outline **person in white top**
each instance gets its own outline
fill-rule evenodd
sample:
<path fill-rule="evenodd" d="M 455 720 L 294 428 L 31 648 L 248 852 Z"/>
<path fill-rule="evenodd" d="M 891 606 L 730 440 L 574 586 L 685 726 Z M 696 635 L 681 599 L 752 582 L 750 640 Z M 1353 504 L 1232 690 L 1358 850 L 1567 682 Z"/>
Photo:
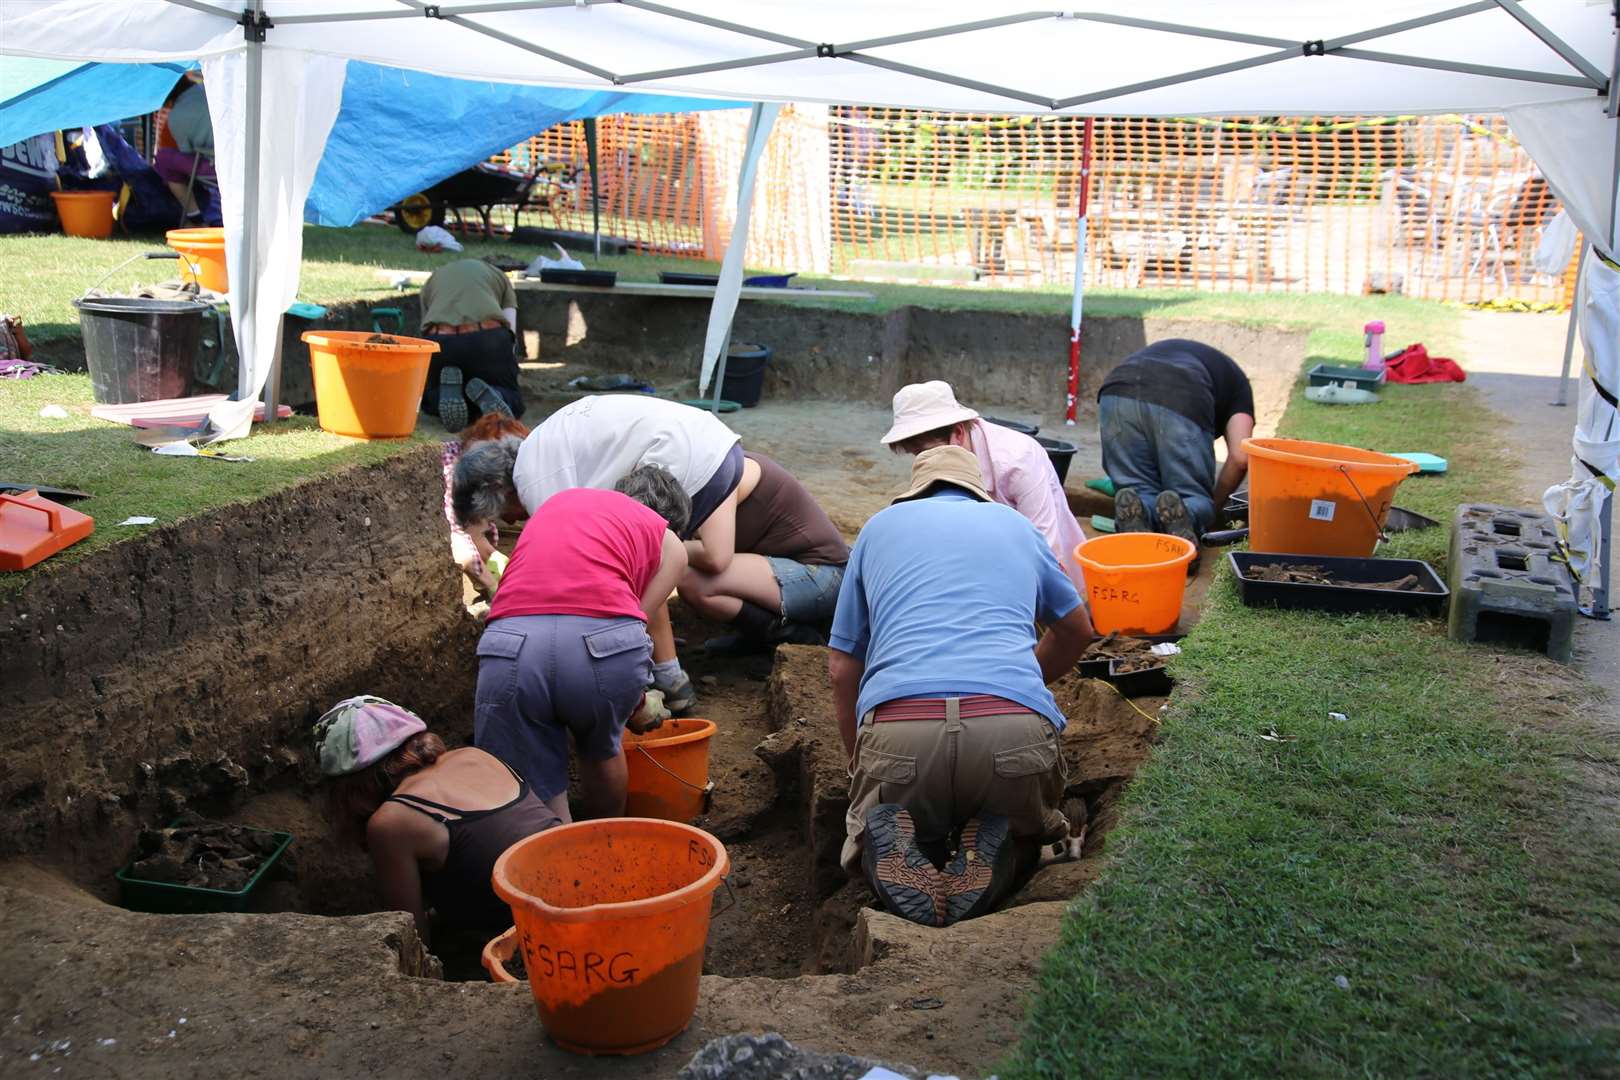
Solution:
<path fill-rule="evenodd" d="M 639 394 L 585 396 L 551 415 L 519 443 L 506 439 L 463 456 L 456 466 L 452 496 L 455 514 L 465 528 L 476 528 L 479 522 L 532 514 L 551 496 L 572 488 L 610 489 L 639 466 L 653 464 L 668 470 L 692 499 L 692 515 L 684 536 L 690 565 L 714 573 L 725 569 L 734 548 L 737 491 L 746 467 L 739 436 L 708 411 Z M 667 603 L 649 622 L 648 632 L 653 642 L 654 686 L 665 693 L 665 707 L 676 713 L 689 710 L 696 702 L 693 686 L 677 659 Z"/>
<path fill-rule="evenodd" d="M 949 383 L 939 380 L 903 386 L 893 397 L 893 425 L 880 441 L 894 451 L 915 454 L 935 446 L 956 445 L 971 451 L 976 457 L 985 489 L 994 501 L 1015 509 L 1035 526 L 1082 597 L 1086 596 L 1083 573 L 1073 552 L 1086 538 L 1070 508 L 1064 490 L 1045 450 L 1033 437 L 981 419 L 977 412 L 959 404 Z"/>

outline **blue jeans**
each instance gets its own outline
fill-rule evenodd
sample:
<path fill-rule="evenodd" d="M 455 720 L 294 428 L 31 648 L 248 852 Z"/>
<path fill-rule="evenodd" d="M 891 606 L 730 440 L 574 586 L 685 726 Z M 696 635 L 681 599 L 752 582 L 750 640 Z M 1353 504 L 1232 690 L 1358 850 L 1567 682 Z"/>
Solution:
<path fill-rule="evenodd" d="M 1099 398 L 1099 424 L 1104 470 L 1118 490 L 1132 488 L 1142 500 L 1151 524 L 1157 527 L 1155 500 L 1161 491 L 1174 491 L 1181 497 L 1199 533 L 1211 529 L 1216 517 L 1213 495 L 1217 475 L 1212 436 L 1197 423 L 1172 409 L 1131 398 L 1110 394 Z"/>
<path fill-rule="evenodd" d="M 834 614 L 844 574 L 844 566 L 804 564 L 782 557 L 766 556 L 782 595 L 782 616 L 790 622 L 813 625 L 831 622 Z"/>

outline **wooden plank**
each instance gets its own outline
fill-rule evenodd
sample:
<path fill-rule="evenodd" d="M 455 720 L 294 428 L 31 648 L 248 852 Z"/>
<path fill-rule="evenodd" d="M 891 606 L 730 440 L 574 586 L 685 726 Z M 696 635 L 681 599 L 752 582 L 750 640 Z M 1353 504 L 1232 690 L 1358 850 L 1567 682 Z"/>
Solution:
<path fill-rule="evenodd" d="M 543 282 L 536 278 L 514 278 L 514 287 L 521 291 L 545 291 L 598 294 L 609 294 L 697 299 L 713 299 L 715 286 L 666 284 L 653 282 L 622 281 L 613 286 L 586 286 Z M 743 299 L 847 299 L 876 300 L 875 295 L 867 291 L 799 288 L 768 288 L 743 286 L 738 296 Z M 379 280 L 394 283 L 404 279 L 408 284 L 419 285 L 426 281 L 431 271 L 417 270 L 384 270 L 374 271 Z"/>

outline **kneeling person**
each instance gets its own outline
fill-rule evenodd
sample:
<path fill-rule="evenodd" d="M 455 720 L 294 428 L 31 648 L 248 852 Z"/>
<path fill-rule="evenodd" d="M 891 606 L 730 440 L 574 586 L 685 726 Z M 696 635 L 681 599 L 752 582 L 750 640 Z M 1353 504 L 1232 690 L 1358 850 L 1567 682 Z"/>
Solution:
<path fill-rule="evenodd" d="M 1036 864 L 1041 844 L 1066 839 L 1069 825 L 1059 808 L 1066 780 L 1057 738 L 1066 721 L 1046 685 L 1069 671 L 1093 636 L 1090 620 L 1077 592 L 1034 527 L 1013 509 L 990 502 L 971 452 L 947 445 L 917 455 L 911 488 L 867 523 L 853 549 L 832 630 L 829 664 L 841 737 L 853 764 L 842 864 L 851 875 L 863 872 L 888 908 L 924 925 L 944 925 L 991 911 Z M 1049 626 L 1037 641 L 1036 620 Z"/>
<path fill-rule="evenodd" d="M 453 927 L 496 931 L 511 923 L 510 907 L 491 890 L 494 862 L 512 844 L 561 823 L 559 818 L 516 772 L 488 753 L 473 747 L 451 750 L 413 713 L 378 697 L 357 696 L 338 703 L 317 722 L 314 733 L 321 772 L 330 779 L 329 802 L 339 833 L 363 843 L 374 865 L 383 897 L 390 909 L 411 912 L 424 944 L 430 944 L 429 909 Z"/>
<path fill-rule="evenodd" d="M 479 666 L 475 712 L 475 742 L 531 779 L 539 796 L 565 822 L 572 820 L 568 800 L 570 734 L 578 755 L 584 817 L 609 817 L 623 814 L 627 776 L 621 745 L 622 729 L 636 717 L 633 730 L 659 710 L 658 693 L 645 693 L 653 676 L 647 617 L 664 603 L 687 566 L 685 550 L 677 535 L 689 514 L 690 500 L 671 475 L 657 466 L 644 466 L 631 475 L 655 471 L 639 486 L 647 505 L 617 491 L 569 488 L 547 499 L 526 522 L 496 592 L 478 648 Z"/>
<path fill-rule="evenodd" d="M 835 525 L 802 484 L 777 462 L 761 454 L 746 451 L 742 477 L 738 486 L 733 528 L 698 544 L 688 543 L 689 569 L 680 586 L 680 596 L 706 618 L 732 624 L 736 633 L 709 641 L 710 651 L 735 651 L 787 641 L 823 644 L 822 632 L 832 619 L 850 550 Z"/>

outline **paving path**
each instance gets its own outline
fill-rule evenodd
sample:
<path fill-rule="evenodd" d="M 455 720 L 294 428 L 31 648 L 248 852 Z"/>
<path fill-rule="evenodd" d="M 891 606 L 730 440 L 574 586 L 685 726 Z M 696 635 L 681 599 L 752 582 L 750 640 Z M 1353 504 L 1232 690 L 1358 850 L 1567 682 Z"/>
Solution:
<path fill-rule="evenodd" d="M 1522 463 L 1523 505 L 1539 507 L 1541 492 L 1568 477 L 1578 378 L 1571 380 L 1569 391 L 1570 404 L 1562 408 L 1551 404 L 1557 397 L 1567 319 L 1566 314 L 1512 314 L 1469 311 L 1464 317 L 1462 355 L 1456 357 L 1469 374 L 1469 381 L 1481 391 L 1488 405 L 1505 419 L 1504 437 L 1515 449 Z M 1610 712 L 1620 706 L 1620 619 L 1603 622 L 1577 619 L 1575 664 L 1587 676 L 1610 691 Z M 1580 358 L 1578 341 L 1574 367 L 1578 377 Z M 1611 566 L 1611 597 L 1615 574 Z"/>

